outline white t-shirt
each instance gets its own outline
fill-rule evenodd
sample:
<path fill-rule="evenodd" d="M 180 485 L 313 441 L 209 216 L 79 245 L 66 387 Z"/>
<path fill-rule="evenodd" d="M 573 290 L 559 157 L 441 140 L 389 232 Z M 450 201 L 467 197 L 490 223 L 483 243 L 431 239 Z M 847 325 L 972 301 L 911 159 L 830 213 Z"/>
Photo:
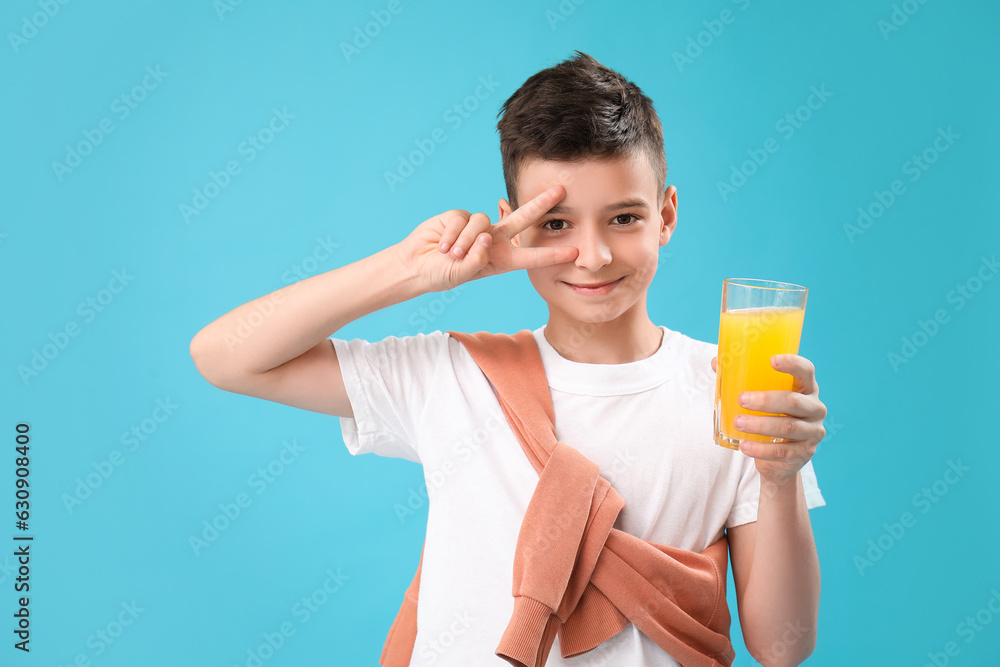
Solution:
<path fill-rule="evenodd" d="M 513 611 L 512 567 L 519 528 L 538 478 L 502 412 L 491 385 L 463 345 L 443 331 L 373 341 L 333 339 L 355 418 L 340 418 L 344 442 L 351 454 L 373 453 L 422 463 L 429 503 L 412 666 L 461 667 L 509 664 L 494 653 Z M 626 503 L 613 526 L 645 540 L 699 552 L 722 537 L 725 528 L 756 520 L 759 477 L 752 458 L 714 444 L 712 420 L 715 381 L 710 362 L 718 347 L 665 328 L 661 347 L 648 358 L 624 364 L 590 364 L 566 360 L 545 339 L 542 326 L 533 331 L 543 362 L 553 403 L 557 439 L 571 445 L 595 463 Z M 679 664 L 631 624 L 587 654 L 563 660 L 557 636 L 547 666 L 597 667 L 602 665 L 675 666 Z M 801 471 L 808 508 L 824 505 L 810 461 Z"/>

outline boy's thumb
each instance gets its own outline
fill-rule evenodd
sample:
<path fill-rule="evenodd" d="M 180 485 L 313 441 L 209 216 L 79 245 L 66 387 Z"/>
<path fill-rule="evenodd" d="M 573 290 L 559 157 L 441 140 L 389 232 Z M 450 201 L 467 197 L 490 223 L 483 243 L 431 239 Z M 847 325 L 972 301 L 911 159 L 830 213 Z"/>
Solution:
<path fill-rule="evenodd" d="M 472 246 L 470 254 L 474 253 L 476 262 L 479 266 L 484 266 L 488 263 L 490 256 L 490 247 L 492 243 L 492 239 L 489 233 L 481 233 L 476 239 Z"/>

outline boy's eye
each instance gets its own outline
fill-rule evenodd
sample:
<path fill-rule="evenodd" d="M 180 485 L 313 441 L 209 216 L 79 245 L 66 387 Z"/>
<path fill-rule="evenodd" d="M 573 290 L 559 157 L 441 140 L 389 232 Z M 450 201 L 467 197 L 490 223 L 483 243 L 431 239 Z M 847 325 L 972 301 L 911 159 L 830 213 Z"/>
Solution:
<path fill-rule="evenodd" d="M 628 213 L 626 214 L 620 214 L 614 218 L 618 226 L 630 226 L 639 218 L 633 214 Z M 542 224 L 542 228 L 547 228 L 553 231 L 563 231 L 565 228 L 566 221 L 559 219 L 552 219 Z M 561 225 L 557 227 L 548 226 L 551 225 Z"/>

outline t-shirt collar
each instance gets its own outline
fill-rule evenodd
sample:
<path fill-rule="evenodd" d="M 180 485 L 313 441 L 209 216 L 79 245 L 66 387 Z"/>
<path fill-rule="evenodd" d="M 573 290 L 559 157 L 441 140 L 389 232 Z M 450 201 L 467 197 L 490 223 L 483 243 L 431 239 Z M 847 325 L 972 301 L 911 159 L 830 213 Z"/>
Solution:
<path fill-rule="evenodd" d="M 572 361 L 561 356 L 544 337 L 544 325 L 532 331 L 539 350 L 550 388 L 566 393 L 581 395 L 610 396 L 630 394 L 649 390 L 671 379 L 674 374 L 676 362 L 671 364 L 672 350 L 675 344 L 673 332 L 661 325 L 663 336 L 660 348 L 649 357 L 632 362 L 617 364 L 597 364 Z"/>

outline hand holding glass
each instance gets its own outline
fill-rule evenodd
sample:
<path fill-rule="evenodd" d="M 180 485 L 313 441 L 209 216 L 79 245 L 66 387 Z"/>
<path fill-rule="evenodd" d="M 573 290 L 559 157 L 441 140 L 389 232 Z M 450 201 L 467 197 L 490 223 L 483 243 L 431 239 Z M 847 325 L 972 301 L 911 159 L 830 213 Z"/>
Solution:
<path fill-rule="evenodd" d="M 738 431 L 732 421 L 737 414 L 774 415 L 739 407 L 738 397 L 744 391 L 792 390 L 794 378 L 773 368 L 770 361 L 774 354 L 798 354 L 808 290 L 800 285 L 755 279 L 728 279 L 724 280 L 718 346 L 716 396 L 713 416 L 715 443 L 738 451 L 740 440 L 775 443 L 780 439 Z"/>

